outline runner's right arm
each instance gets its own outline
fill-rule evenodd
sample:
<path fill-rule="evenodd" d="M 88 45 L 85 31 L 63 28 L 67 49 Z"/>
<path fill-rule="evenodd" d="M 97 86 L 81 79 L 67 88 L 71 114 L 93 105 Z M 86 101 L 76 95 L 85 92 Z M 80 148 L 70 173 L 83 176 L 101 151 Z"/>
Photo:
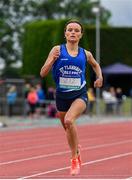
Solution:
<path fill-rule="evenodd" d="M 48 73 L 52 67 L 52 66 L 58 57 L 59 57 L 60 53 L 60 46 L 54 46 L 51 50 L 48 56 L 48 57 L 45 62 L 41 69 L 40 74 L 41 77 L 45 77 Z"/>

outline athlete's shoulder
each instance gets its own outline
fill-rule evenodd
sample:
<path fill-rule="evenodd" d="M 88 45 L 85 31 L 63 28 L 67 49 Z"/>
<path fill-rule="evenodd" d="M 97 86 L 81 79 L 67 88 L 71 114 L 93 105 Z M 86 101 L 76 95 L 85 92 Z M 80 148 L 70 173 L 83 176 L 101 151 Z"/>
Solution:
<path fill-rule="evenodd" d="M 93 56 L 91 52 L 85 49 L 84 50 L 88 59 L 92 57 Z"/>

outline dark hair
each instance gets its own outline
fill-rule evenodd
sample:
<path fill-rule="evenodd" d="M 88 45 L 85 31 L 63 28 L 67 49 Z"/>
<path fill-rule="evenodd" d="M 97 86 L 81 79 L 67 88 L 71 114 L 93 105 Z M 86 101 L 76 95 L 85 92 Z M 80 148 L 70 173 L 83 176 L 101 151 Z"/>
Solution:
<path fill-rule="evenodd" d="M 80 25 L 81 27 L 81 33 L 85 32 L 84 31 L 83 25 L 77 20 L 73 20 L 75 19 L 71 20 L 70 20 L 65 24 L 64 31 L 66 31 L 67 25 L 71 23 L 76 23 Z"/>

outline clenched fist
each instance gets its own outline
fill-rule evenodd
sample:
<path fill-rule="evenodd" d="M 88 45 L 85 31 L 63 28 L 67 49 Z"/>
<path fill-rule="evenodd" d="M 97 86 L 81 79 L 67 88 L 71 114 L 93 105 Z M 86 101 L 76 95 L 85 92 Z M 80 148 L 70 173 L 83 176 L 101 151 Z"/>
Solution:
<path fill-rule="evenodd" d="M 51 56 L 55 61 L 60 55 L 60 48 L 57 46 L 55 46 L 50 52 L 49 56 Z"/>
<path fill-rule="evenodd" d="M 94 81 L 94 86 L 95 88 L 99 88 L 102 87 L 103 83 L 103 78 L 97 78 L 95 82 Z"/>

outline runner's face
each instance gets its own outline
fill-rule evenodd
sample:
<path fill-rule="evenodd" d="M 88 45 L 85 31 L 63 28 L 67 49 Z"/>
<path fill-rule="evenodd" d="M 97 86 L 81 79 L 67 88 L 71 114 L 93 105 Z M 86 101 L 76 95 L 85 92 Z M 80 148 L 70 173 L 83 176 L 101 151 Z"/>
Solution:
<path fill-rule="evenodd" d="M 82 37 L 81 26 L 79 24 L 75 23 L 71 23 L 67 25 L 65 32 L 65 37 L 67 41 L 72 42 L 79 42 L 80 38 Z"/>

